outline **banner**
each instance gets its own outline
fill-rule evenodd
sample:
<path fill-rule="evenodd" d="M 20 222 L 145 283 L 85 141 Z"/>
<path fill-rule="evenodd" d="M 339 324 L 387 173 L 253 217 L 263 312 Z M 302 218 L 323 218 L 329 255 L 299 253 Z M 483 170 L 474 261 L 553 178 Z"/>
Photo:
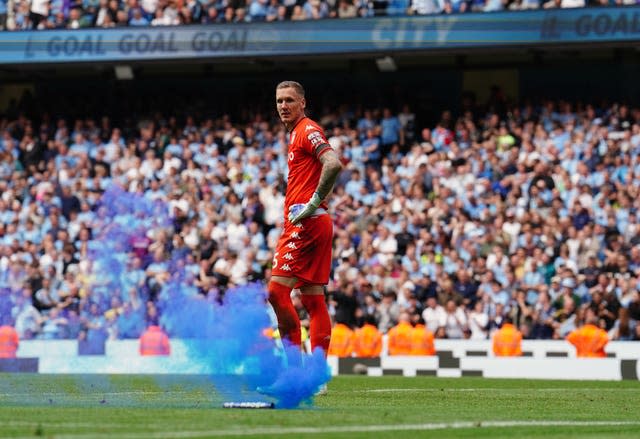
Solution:
<path fill-rule="evenodd" d="M 520 47 L 537 47 L 553 44 L 624 42 L 640 40 L 640 6 L 626 7 L 568 9 L 424 16 L 344 19 L 275 23 L 222 24 L 169 27 L 128 27 L 124 28 L 11 32 L 0 32 L 0 64 L 9 64 L 114 61 L 132 62 L 141 60 L 238 58 L 295 55 L 368 53 L 402 51 L 421 51 L 439 49 Z"/>

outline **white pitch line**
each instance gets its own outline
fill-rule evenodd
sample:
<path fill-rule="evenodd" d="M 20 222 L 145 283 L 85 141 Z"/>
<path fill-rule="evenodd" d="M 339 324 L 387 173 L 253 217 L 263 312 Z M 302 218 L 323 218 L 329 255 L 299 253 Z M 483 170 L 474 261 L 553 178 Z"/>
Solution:
<path fill-rule="evenodd" d="M 603 427 L 640 426 L 640 421 L 542 421 L 497 421 L 475 422 L 470 421 L 449 423 L 433 423 L 394 425 L 368 425 L 312 427 L 291 427 L 287 428 L 275 427 L 267 427 L 247 429 L 235 429 L 208 431 L 171 431 L 136 433 L 103 433 L 60 435 L 55 433 L 56 439 L 82 439 L 105 438 L 136 439 L 160 439 L 164 438 L 173 439 L 182 439 L 206 437 L 268 435 L 290 435 L 340 433 L 371 433 L 391 431 L 420 431 L 454 429 L 492 428 L 531 427 Z M 32 439 L 32 436 L 16 439 Z M 47 429 L 45 424 L 42 429 Z"/>
<path fill-rule="evenodd" d="M 566 392 L 567 388 L 530 388 L 528 389 L 518 388 L 509 389 L 501 388 L 433 388 L 391 388 L 387 389 L 361 389 L 345 391 L 344 393 L 395 393 L 418 392 L 482 392 L 486 391 L 515 392 L 521 392 L 525 391 L 530 392 Z M 635 388 L 581 388 L 576 390 L 584 391 L 615 392 L 639 392 L 639 389 Z"/>
<path fill-rule="evenodd" d="M 149 395 L 180 394 L 189 393 L 195 393 L 195 391 L 191 392 L 187 390 L 174 390 L 168 391 L 160 390 L 156 391 L 150 390 L 134 390 L 123 392 L 102 392 L 99 390 L 94 390 L 92 389 L 90 393 L 85 393 L 84 395 L 80 395 L 69 392 L 44 392 L 40 395 L 49 396 L 73 396 L 71 397 L 84 396 L 88 397 L 95 396 L 101 396 L 105 395 L 109 396 L 130 395 L 140 395 L 144 396 Z M 0 396 L 12 397 L 30 395 L 28 396 L 33 396 L 33 392 L 24 392 L 20 393 L 13 392 L 9 393 L 0 393 Z"/>

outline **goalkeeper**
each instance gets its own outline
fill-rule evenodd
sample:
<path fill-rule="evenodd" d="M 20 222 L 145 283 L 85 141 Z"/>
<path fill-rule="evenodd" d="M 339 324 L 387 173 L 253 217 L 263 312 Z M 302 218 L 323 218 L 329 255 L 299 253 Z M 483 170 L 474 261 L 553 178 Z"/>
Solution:
<path fill-rule="evenodd" d="M 305 92 L 300 83 L 285 80 L 276 86 L 276 103 L 279 116 L 290 135 L 288 150 L 288 166 L 289 170 L 285 200 L 285 218 L 284 229 L 274 253 L 271 278 L 268 286 L 269 300 L 277 317 L 279 332 L 285 345 L 294 346 L 293 355 L 289 351 L 288 360 L 295 365 L 299 360 L 299 348 L 301 344 L 301 334 L 300 321 L 290 298 L 292 288 L 300 288 L 301 300 L 310 317 L 310 339 L 312 351 L 320 347 L 326 355 L 330 343 L 331 323 L 324 296 L 324 287 L 328 282 L 330 273 L 333 231 L 332 219 L 328 213 L 325 199 L 331 192 L 342 166 L 336 153 L 328 143 L 320 126 L 305 115 Z"/>

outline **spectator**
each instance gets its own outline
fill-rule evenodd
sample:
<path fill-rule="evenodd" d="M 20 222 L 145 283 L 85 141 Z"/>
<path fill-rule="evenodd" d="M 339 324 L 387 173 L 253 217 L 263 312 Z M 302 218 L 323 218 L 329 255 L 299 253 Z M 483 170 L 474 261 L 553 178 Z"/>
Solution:
<path fill-rule="evenodd" d="M 48 0 L 33 0 L 31 3 L 29 19 L 33 29 L 45 29 L 46 19 L 49 13 L 49 9 Z"/>
<path fill-rule="evenodd" d="M 629 317 L 629 311 L 625 308 L 620 308 L 618 318 L 609 332 L 608 336 L 610 340 L 617 340 L 624 341 L 633 340 L 634 335 L 636 332 L 637 321 Z"/>
<path fill-rule="evenodd" d="M 394 326 L 398 320 L 400 309 L 399 305 L 395 302 L 396 296 L 392 290 L 388 290 L 384 292 L 381 302 L 378 307 L 376 318 L 378 322 L 378 328 L 382 333 L 386 333 L 390 328 Z"/>
<path fill-rule="evenodd" d="M 426 299 L 427 306 L 422 313 L 422 317 L 428 330 L 435 333 L 439 327 L 445 326 L 446 322 L 447 315 L 443 307 L 440 305 L 438 303 L 435 296 L 431 296 Z"/>
<path fill-rule="evenodd" d="M 349 308 L 332 301 L 337 315 L 346 310 L 355 328 L 373 314 L 384 331 L 395 325 L 400 311 L 408 312 L 414 324 L 421 314 L 430 330 L 446 337 L 447 312 L 436 310 L 451 299 L 468 322 L 461 327 L 463 337 L 485 337 L 499 328 L 506 317 L 513 316 L 527 338 L 561 338 L 582 323 L 587 307 L 597 312 L 602 327 L 620 329 L 620 337 L 626 337 L 624 309 L 628 312 L 630 325 L 638 319 L 637 278 L 640 263 L 633 231 L 637 220 L 637 188 L 632 179 L 639 160 L 634 159 L 640 136 L 636 109 L 607 104 L 597 109 L 589 105 L 578 109 L 546 100 L 530 105 L 511 105 L 496 90 L 490 103 L 498 112 L 467 103 L 469 114 L 442 113 L 436 126 L 419 126 L 420 137 L 404 148 L 393 144 L 389 154 L 369 163 L 362 140 L 375 144 L 379 152 L 383 108 L 352 109 L 345 105 L 323 109 L 325 126 L 350 171 L 341 176 L 330 209 L 336 212 L 335 273 L 327 292 L 353 296 Z M 170 113 L 126 122 L 111 118 L 41 121 L 25 116 L 4 124 L 0 138 L 0 287 L 10 289 L 0 314 L 24 312 L 15 327 L 32 325 L 30 337 L 43 337 L 48 311 L 54 307 L 71 323 L 56 336 L 65 337 L 78 313 L 87 319 L 87 304 L 95 302 L 110 334 L 116 333 L 124 307 L 156 302 L 171 279 L 174 255 L 180 254 L 186 277 L 195 279 L 192 293 L 217 298 L 229 286 L 269 276 L 271 251 L 282 224 L 279 189 L 286 163 L 274 153 L 285 149 L 287 136 L 256 108 L 256 117 L 180 118 Z M 172 225 L 135 236 L 118 255 L 124 271 L 117 288 L 121 305 L 108 311 L 110 282 L 102 272 L 97 286 L 87 288 L 92 270 L 89 256 L 106 224 L 100 193 L 111 184 L 171 206 Z M 157 7 L 183 17 L 185 7 L 159 1 Z M 408 139 L 405 121 L 413 113 L 404 110 L 397 117 Z M 241 261 L 234 280 L 230 270 L 233 261 Z M 415 114 L 414 123 L 424 120 L 425 114 Z M 63 8 L 54 2 L 51 14 Z"/>
<path fill-rule="evenodd" d="M 7 6 L 8 0 L 0 0 L 0 31 L 3 31 L 7 29 Z"/>
<path fill-rule="evenodd" d="M 316 20 L 325 18 L 329 17 L 329 9 L 327 3 L 322 0 L 307 0 L 304 4 L 302 9 L 305 19 L 309 19 Z"/>
<path fill-rule="evenodd" d="M 52 339 L 62 339 L 66 333 L 66 327 L 68 324 L 68 320 L 61 316 L 58 308 L 52 308 L 47 315 L 43 317 L 42 334 L 42 338 L 51 340 Z"/>
<path fill-rule="evenodd" d="M 338 9 L 337 13 L 339 18 L 352 18 L 357 17 L 358 13 L 357 9 L 352 0 L 340 0 L 339 2 Z"/>
<path fill-rule="evenodd" d="M 450 299 L 446 302 L 445 311 L 446 314 L 445 319 L 444 328 L 447 338 L 458 339 L 462 339 L 467 328 L 467 318 L 462 308 L 457 306 L 454 300 Z"/>
<path fill-rule="evenodd" d="M 468 324 L 470 332 L 471 332 L 470 337 L 472 339 L 487 339 L 488 335 L 487 329 L 489 321 L 489 317 L 485 310 L 485 304 L 481 301 L 477 301 L 474 306 L 473 310 L 469 314 Z"/>
<path fill-rule="evenodd" d="M 252 21 L 265 21 L 268 13 L 268 4 L 267 0 L 252 0 L 249 6 L 249 16 Z"/>

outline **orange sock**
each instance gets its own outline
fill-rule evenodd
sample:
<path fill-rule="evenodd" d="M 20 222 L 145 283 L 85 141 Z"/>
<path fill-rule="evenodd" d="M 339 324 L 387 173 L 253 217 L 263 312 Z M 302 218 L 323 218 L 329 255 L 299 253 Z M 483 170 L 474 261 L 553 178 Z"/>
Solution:
<path fill-rule="evenodd" d="M 322 348 L 326 357 L 329 348 L 331 333 L 331 321 L 325 301 L 324 294 L 302 294 L 301 300 L 310 317 L 310 340 L 313 351 L 318 347 Z"/>
<path fill-rule="evenodd" d="M 300 321 L 290 297 L 291 288 L 282 284 L 273 281 L 268 284 L 269 300 L 277 317 L 280 336 L 284 344 L 288 343 L 297 346 L 301 346 L 301 334 Z"/>

